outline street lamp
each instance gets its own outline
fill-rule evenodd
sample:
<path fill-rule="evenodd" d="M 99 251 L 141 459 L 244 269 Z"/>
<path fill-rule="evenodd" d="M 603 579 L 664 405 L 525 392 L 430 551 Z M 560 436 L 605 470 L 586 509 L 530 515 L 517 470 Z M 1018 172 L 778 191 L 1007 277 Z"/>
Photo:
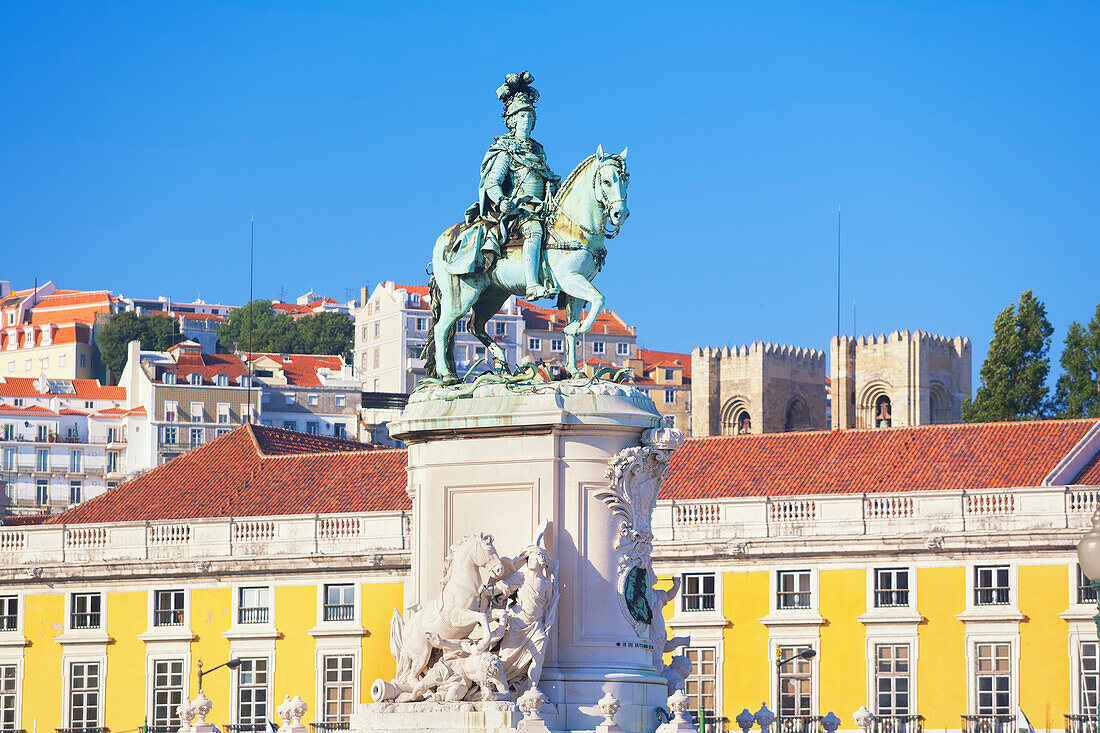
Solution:
<path fill-rule="evenodd" d="M 230 669 L 236 669 L 240 667 L 242 663 L 242 660 L 238 658 L 234 658 L 227 661 L 208 670 L 203 671 L 203 663 L 201 657 L 198 662 L 198 683 L 199 691 L 202 692 L 202 681 L 204 676 L 222 667 L 227 667 Z"/>
<path fill-rule="evenodd" d="M 777 692 L 776 704 L 777 702 L 776 714 L 781 722 L 782 717 L 782 706 L 781 702 L 782 692 L 782 682 L 781 673 L 783 666 L 797 659 L 812 660 L 816 655 L 816 651 L 812 648 L 807 648 L 799 652 L 784 659 L 778 657 L 779 652 L 777 649 L 776 670 Z"/>
<path fill-rule="evenodd" d="M 1085 576 L 1089 578 L 1091 586 L 1098 596 L 1098 612 L 1094 619 L 1099 637 L 1100 635 L 1100 506 L 1092 516 L 1092 529 L 1084 535 L 1077 546 L 1079 564 Z"/>

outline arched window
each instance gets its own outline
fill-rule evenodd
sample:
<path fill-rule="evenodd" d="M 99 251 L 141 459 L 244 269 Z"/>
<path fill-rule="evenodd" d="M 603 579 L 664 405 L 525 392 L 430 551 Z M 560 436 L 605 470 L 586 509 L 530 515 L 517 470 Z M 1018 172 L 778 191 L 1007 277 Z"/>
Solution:
<path fill-rule="evenodd" d="M 784 423 L 784 432 L 791 432 L 807 430 L 812 428 L 809 410 L 806 404 L 802 398 L 795 396 L 788 405 L 785 412 Z"/>
<path fill-rule="evenodd" d="M 891 427 L 892 423 L 892 407 L 890 398 L 886 395 L 882 394 L 875 399 L 873 417 L 873 426 L 877 428 L 884 427 Z"/>
<path fill-rule="evenodd" d="M 929 393 L 930 411 L 929 417 L 931 424 L 943 424 L 950 423 L 952 419 L 951 399 L 947 391 L 942 384 L 936 383 L 931 386 Z"/>
<path fill-rule="evenodd" d="M 736 397 L 727 402 L 721 411 L 721 435 L 739 435 L 751 432 L 751 414 L 744 398 Z"/>

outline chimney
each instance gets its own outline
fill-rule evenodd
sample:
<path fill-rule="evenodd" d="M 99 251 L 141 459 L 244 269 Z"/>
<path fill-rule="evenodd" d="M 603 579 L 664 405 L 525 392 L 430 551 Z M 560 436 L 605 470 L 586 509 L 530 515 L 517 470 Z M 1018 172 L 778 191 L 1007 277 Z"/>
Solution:
<path fill-rule="evenodd" d="M 0 299 L 4 298 L 10 293 L 11 289 L 9 281 L 0 281 Z"/>
<path fill-rule="evenodd" d="M 359 305 L 360 307 L 365 306 L 369 298 L 370 293 L 369 290 L 369 285 L 363 285 L 360 289 L 360 300 Z"/>

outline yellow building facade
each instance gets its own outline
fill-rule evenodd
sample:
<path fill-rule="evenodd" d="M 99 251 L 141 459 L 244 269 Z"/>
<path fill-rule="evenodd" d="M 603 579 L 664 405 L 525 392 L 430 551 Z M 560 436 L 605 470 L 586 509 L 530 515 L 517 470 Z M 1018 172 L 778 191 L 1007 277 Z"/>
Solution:
<path fill-rule="evenodd" d="M 841 718 L 841 730 L 855 730 L 851 714 L 864 705 L 877 716 L 876 733 L 959 731 L 1016 733 L 1016 712 L 1022 710 L 1036 731 L 1074 730 L 1096 716 L 1100 652 L 1094 624 L 1095 598 L 1076 565 L 1075 547 L 1100 501 L 1100 433 L 1095 420 L 989 426 L 946 426 L 692 439 L 676 453 L 653 518 L 654 564 L 662 590 L 675 580 L 680 590 L 663 609 L 671 629 L 691 636 L 687 690 L 712 730 L 735 730 L 734 716 L 764 703 L 781 714 L 780 733 L 817 731 L 816 718 L 831 711 Z M 403 610 L 412 530 L 404 451 L 378 451 L 333 439 L 248 424 L 39 526 L 0 526 L 0 730 L 105 729 L 111 733 L 175 728 L 175 706 L 199 693 L 198 672 L 238 658 L 241 666 L 210 671 L 202 687 L 215 706 L 209 720 L 232 733 L 264 732 L 283 697 L 298 695 L 310 705 L 306 720 L 325 730 L 344 726 L 357 703 L 369 701 L 371 682 L 395 673 L 388 640 L 393 609 Z M 807 649 L 816 655 L 777 667 L 775 663 Z"/>

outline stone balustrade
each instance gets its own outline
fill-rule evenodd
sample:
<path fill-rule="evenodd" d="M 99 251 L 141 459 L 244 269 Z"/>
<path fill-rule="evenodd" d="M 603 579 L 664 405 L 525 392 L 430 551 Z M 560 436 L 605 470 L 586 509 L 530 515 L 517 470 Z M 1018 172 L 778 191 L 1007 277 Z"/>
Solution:
<path fill-rule="evenodd" d="M 277 517 L 221 518 L 178 521 L 86 524 L 51 524 L 0 528 L 0 563 L 10 568 L 22 565 L 50 565 L 58 563 L 100 563 L 126 561 L 199 560 L 280 556 L 298 556 L 408 551 L 410 527 L 408 512 L 374 512 L 367 514 L 300 515 Z"/>
<path fill-rule="evenodd" d="M 1065 530 L 1081 531 L 1089 526 L 1089 517 L 1100 499 L 1095 489 L 1059 486 L 973 491 L 925 491 L 890 494 L 827 494 L 793 497 L 743 497 L 697 501 L 661 501 L 652 516 L 656 542 L 755 540 L 773 538 L 841 536 L 849 537 L 918 536 L 924 538 L 975 532 L 1035 532 Z"/>

